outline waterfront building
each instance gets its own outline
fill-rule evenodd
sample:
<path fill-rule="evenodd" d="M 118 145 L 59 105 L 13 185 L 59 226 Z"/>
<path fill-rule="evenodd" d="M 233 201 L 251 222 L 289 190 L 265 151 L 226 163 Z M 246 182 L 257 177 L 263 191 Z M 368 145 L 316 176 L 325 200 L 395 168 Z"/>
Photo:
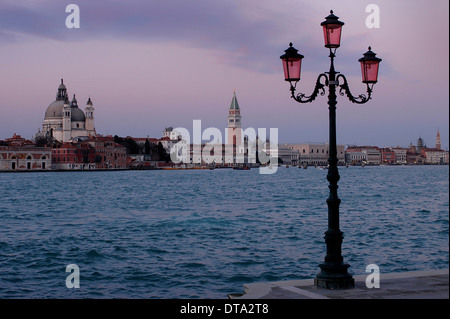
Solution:
<path fill-rule="evenodd" d="M 298 163 L 299 165 L 328 166 L 328 155 L 329 147 L 328 143 L 322 144 L 304 143 L 306 144 L 287 144 L 288 147 L 295 151 L 299 152 Z M 337 151 L 338 165 L 345 165 L 345 145 L 337 145 Z"/>
<path fill-rule="evenodd" d="M 423 158 L 424 156 L 424 163 L 427 164 L 448 164 L 448 156 L 445 151 L 440 149 L 434 148 L 423 148 L 422 153 Z"/>
<path fill-rule="evenodd" d="M 167 127 L 163 130 L 163 133 L 162 137 L 165 138 L 169 138 L 169 140 L 177 141 L 181 139 L 182 138 L 181 134 L 177 131 L 172 128 L 174 127 Z"/>
<path fill-rule="evenodd" d="M 398 164 L 407 164 L 407 159 L 408 149 L 406 148 L 397 147 L 393 148 L 390 148 L 394 151 L 395 155 L 395 163 Z M 413 152 L 415 153 L 415 146 Z"/>
<path fill-rule="evenodd" d="M 180 135 L 176 138 L 178 139 L 172 139 L 166 136 L 159 139 L 149 139 L 150 144 L 151 143 L 155 143 L 156 144 L 161 143 L 165 150 L 166 150 L 167 154 L 170 154 L 170 152 L 172 149 L 173 148 L 178 149 L 182 146 L 185 141 L 183 141 L 181 135 Z"/>
<path fill-rule="evenodd" d="M 411 165 L 419 164 L 423 164 L 423 160 L 422 156 L 418 153 L 417 152 L 415 147 L 408 149 L 406 153 L 406 164 Z"/>
<path fill-rule="evenodd" d="M 395 164 L 396 164 L 396 152 L 391 148 L 380 148 L 381 158 L 381 163 L 386 165 Z M 405 154 L 406 156 L 406 151 Z"/>
<path fill-rule="evenodd" d="M 299 159 L 300 155 L 299 151 L 292 148 L 287 144 L 283 144 L 278 146 L 278 148 L 273 150 L 270 155 L 274 157 L 279 157 L 277 158 L 281 159 L 281 164 L 286 165 L 298 165 L 299 163 Z"/>
<path fill-rule="evenodd" d="M 355 165 L 359 165 L 367 163 L 367 153 L 365 152 L 349 149 L 347 149 L 345 155 L 345 160 L 347 164 Z"/>
<path fill-rule="evenodd" d="M 8 171 L 49 170 L 51 169 L 52 153 L 51 148 L 47 147 L 38 147 L 32 142 L 23 138 L 19 135 L 14 134 L 12 138 L 5 140 L 0 143 L 0 171 Z"/>
<path fill-rule="evenodd" d="M 97 169 L 127 169 L 127 156 L 126 147 L 114 142 L 114 138 L 111 136 L 96 136 L 88 139 L 84 142 L 90 145 L 94 149 L 95 153 L 95 163 Z"/>
<path fill-rule="evenodd" d="M 379 165 L 381 162 L 381 154 L 380 149 L 376 146 L 349 146 L 346 151 L 346 160 L 348 164 L 354 164 L 352 165 L 358 164 Z"/>
<path fill-rule="evenodd" d="M 52 168 L 56 170 L 77 170 L 94 169 L 96 168 L 95 155 L 95 149 L 86 143 L 77 144 L 71 143 L 62 143 L 52 148 Z"/>
<path fill-rule="evenodd" d="M 70 102 L 66 86 L 61 78 L 61 83 L 58 88 L 56 96 L 56 100 L 49 105 L 46 110 L 42 127 L 42 132 L 37 132 L 36 137 L 43 137 L 55 139 L 56 141 L 63 142 L 71 142 L 74 138 L 83 137 L 95 136 L 96 133 L 94 119 L 94 108 L 91 98 L 88 99 L 84 112 L 79 108 L 77 100 L 74 93 L 72 100 Z"/>

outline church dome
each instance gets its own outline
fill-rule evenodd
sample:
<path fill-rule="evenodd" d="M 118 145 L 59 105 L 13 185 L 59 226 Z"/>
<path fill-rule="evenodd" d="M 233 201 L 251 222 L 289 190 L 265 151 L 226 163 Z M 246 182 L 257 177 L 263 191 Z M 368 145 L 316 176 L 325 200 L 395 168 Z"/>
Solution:
<path fill-rule="evenodd" d="M 71 110 L 71 121 L 80 121 L 84 122 L 85 120 L 85 115 L 83 111 L 77 107 L 72 107 Z"/>
<path fill-rule="evenodd" d="M 45 113 L 45 119 L 52 118 L 62 118 L 63 114 L 62 112 L 64 105 L 64 100 L 55 100 L 54 102 L 49 105 Z"/>
<path fill-rule="evenodd" d="M 63 117 L 63 113 L 64 101 L 62 100 L 57 100 L 55 101 L 49 105 L 45 113 L 45 119 L 56 119 L 54 118 L 60 119 Z M 76 106 L 72 106 L 71 109 L 71 121 L 85 121 L 85 115 L 83 111 L 79 108 Z"/>
<path fill-rule="evenodd" d="M 58 94 L 57 99 L 49 105 L 46 111 L 45 115 L 45 119 L 55 119 L 53 118 L 61 119 L 63 116 L 63 110 L 65 102 L 67 99 L 67 97 L 64 84 L 60 84 L 58 91 L 60 92 L 64 90 L 64 94 Z M 84 112 L 80 109 L 78 107 L 77 101 L 74 94 L 71 104 L 70 102 L 71 108 L 71 121 L 78 122 L 85 122 L 85 116 Z M 60 89 L 63 85 L 65 89 Z M 60 99 L 65 96 L 64 100 Z"/>

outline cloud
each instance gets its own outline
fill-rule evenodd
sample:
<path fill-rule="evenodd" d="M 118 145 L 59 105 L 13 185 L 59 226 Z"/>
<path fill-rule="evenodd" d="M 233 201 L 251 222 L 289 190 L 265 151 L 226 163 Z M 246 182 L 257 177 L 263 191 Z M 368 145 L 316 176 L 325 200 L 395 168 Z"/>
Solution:
<path fill-rule="evenodd" d="M 78 0 L 74 2 L 80 7 L 81 29 L 66 29 L 65 20 L 68 15 L 65 11 L 66 3 L 50 1 L 34 1 L 28 0 L 21 5 L 11 1 L 0 4 L 0 44 L 25 40 L 26 36 L 41 37 L 65 42 L 109 39 L 131 41 L 171 42 L 194 48 L 206 49 L 216 54 L 220 60 L 228 64 L 251 69 L 266 73 L 279 72 L 279 57 L 289 42 L 288 38 L 295 34 L 300 39 L 305 47 L 309 47 L 315 37 L 310 35 L 309 30 L 298 28 L 298 24 L 305 24 L 309 22 L 308 12 L 315 11 L 305 3 L 293 6 L 302 9 L 300 15 L 292 13 L 293 4 L 287 0 L 274 3 L 268 0 L 252 1 L 247 0 L 233 1 L 189 0 L 156 0 L 148 1 L 138 0 L 120 1 L 116 0 L 104 1 Z"/>

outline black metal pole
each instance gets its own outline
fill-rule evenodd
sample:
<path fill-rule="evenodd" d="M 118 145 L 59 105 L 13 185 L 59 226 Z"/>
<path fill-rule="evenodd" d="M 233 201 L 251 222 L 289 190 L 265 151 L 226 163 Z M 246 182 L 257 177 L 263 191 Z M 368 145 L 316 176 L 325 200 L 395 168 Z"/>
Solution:
<path fill-rule="evenodd" d="M 327 252 L 324 263 L 320 264 L 321 271 L 316 276 L 314 280 L 315 286 L 319 288 L 339 289 L 354 288 L 354 280 L 351 274 L 347 270 L 350 266 L 344 263 L 341 251 L 341 247 L 343 239 L 343 234 L 340 230 L 339 223 L 339 212 L 340 200 L 337 193 L 338 185 L 337 185 L 340 178 L 337 165 L 338 165 L 336 135 L 336 87 L 337 83 L 336 78 L 337 73 L 334 68 L 334 60 L 335 54 L 330 50 L 330 56 L 331 62 L 329 74 L 329 93 L 328 97 L 329 113 L 329 154 L 328 161 L 329 165 L 327 177 L 329 184 L 330 193 L 327 200 L 328 210 L 328 228 L 325 234 L 325 240 L 327 248 Z"/>

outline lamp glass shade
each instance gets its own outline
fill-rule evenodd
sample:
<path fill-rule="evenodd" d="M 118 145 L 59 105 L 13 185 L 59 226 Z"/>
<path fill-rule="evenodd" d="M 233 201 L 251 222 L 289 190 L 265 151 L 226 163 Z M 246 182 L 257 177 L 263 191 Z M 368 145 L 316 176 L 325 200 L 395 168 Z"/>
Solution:
<path fill-rule="evenodd" d="M 343 25 L 337 24 L 326 24 L 324 25 L 323 26 L 323 31 L 324 35 L 325 47 L 330 48 L 338 48 L 340 45 L 342 26 Z"/>
<path fill-rule="evenodd" d="M 359 63 L 361 63 L 362 81 L 364 83 L 376 83 L 378 75 L 379 63 L 378 61 L 363 61 Z"/>
<path fill-rule="evenodd" d="M 295 81 L 295 82 L 300 80 L 301 68 L 301 59 L 299 58 L 288 58 L 282 60 L 283 64 L 285 79 L 287 81 Z"/>
<path fill-rule="evenodd" d="M 360 62 L 361 66 L 362 78 L 362 82 L 367 84 L 372 83 L 376 83 L 377 81 L 379 67 L 379 63 L 383 60 L 379 58 L 375 54 L 372 50 L 371 52 L 371 47 L 369 47 L 367 52 L 363 54 L 363 57 L 358 60 Z"/>
<path fill-rule="evenodd" d="M 332 10 L 330 10 L 330 15 L 325 18 L 326 20 L 321 23 L 321 25 L 323 28 L 325 47 L 332 49 L 333 48 L 337 48 L 340 46 L 342 26 L 346 23 L 339 21 L 339 17 L 334 15 Z"/>
<path fill-rule="evenodd" d="M 285 54 L 279 57 L 282 60 L 285 78 L 286 81 L 292 82 L 296 82 L 300 80 L 301 68 L 301 63 L 304 56 L 298 53 L 298 50 L 293 47 L 291 42 L 289 48 L 285 50 Z"/>

